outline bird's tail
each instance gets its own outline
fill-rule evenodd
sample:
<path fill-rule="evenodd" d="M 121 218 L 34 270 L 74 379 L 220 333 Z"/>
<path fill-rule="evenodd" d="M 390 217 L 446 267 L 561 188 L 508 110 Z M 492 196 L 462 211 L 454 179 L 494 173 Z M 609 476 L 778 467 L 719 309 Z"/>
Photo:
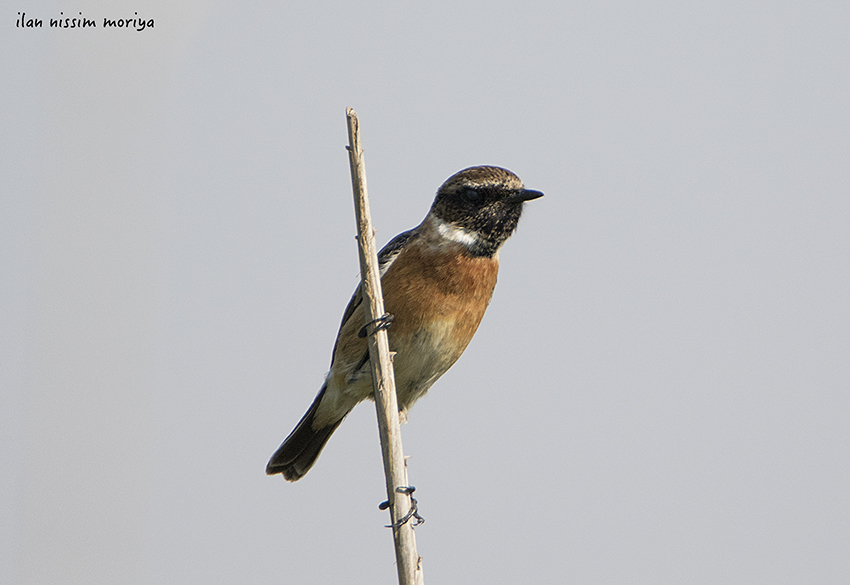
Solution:
<path fill-rule="evenodd" d="M 313 428 L 313 422 L 320 403 L 326 391 L 326 385 L 324 385 L 311 406 L 294 429 L 272 456 L 266 467 L 266 474 L 271 475 L 281 473 L 287 481 L 296 481 L 305 475 L 313 465 L 332 434 L 342 421 L 344 417 L 317 430 Z"/>

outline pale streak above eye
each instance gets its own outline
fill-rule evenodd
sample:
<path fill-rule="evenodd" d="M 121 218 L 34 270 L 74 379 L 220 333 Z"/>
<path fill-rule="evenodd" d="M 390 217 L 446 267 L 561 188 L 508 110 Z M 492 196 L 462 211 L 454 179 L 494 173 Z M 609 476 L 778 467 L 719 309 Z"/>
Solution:
<path fill-rule="evenodd" d="M 476 232 L 452 225 L 438 218 L 437 229 L 440 235 L 448 240 L 462 244 L 469 247 L 473 247 L 479 243 L 480 237 Z"/>

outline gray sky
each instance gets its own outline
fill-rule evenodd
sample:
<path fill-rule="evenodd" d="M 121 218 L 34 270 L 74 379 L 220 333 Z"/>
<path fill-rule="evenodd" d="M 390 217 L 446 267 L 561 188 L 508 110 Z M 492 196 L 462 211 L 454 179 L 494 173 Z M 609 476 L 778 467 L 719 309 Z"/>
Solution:
<path fill-rule="evenodd" d="M 339 319 L 358 278 L 344 111 L 350 105 L 361 117 L 372 210 L 380 244 L 422 220 L 440 183 L 461 168 L 478 164 L 504 165 L 547 196 L 528 205 L 518 231 L 503 250 L 499 285 L 481 328 L 464 356 L 415 407 L 402 434 L 423 516 L 417 537 L 428 583 L 757 584 L 849 582 L 850 551 L 850 196 L 850 4 L 837 2 L 637 2 L 423 3 L 139 2 L 131 7 L 84 1 L 9 4 L 0 17 L 0 304 L 0 501 L 0 581 L 19 584 L 212 583 L 391 583 L 396 579 L 391 537 L 377 504 L 385 498 L 374 407 L 361 404 L 337 432 L 313 470 L 297 485 L 264 476 L 265 462 L 309 406 L 326 370 Z M 96 19 L 95 29 L 47 29 L 60 10 Z M 102 19 L 135 16 L 155 23 L 145 31 L 102 29 Z M 43 29 L 15 28 L 20 9 L 46 20 Z"/>

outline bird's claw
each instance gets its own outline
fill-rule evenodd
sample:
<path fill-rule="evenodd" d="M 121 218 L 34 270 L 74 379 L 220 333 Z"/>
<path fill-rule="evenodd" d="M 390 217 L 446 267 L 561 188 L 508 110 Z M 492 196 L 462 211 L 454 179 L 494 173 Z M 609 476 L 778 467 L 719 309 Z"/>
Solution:
<path fill-rule="evenodd" d="M 359 330 L 358 335 L 359 338 L 365 338 L 368 334 L 368 329 L 370 325 L 374 325 L 374 330 L 370 333 L 374 334 L 381 330 L 388 329 L 392 324 L 394 317 L 391 313 L 385 313 L 385 314 L 371 321 L 365 325 Z"/>

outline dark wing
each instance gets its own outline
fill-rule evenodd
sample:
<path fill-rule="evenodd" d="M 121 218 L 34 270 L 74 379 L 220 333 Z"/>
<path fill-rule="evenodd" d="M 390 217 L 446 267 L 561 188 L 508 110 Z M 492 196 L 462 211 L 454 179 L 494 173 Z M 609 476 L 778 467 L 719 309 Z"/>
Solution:
<path fill-rule="evenodd" d="M 415 229 L 411 229 L 398 235 L 385 245 L 378 254 L 379 267 L 380 275 L 383 276 L 388 268 L 394 261 L 410 240 Z"/>
<path fill-rule="evenodd" d="M 407 244 L 413 235 L 415 228 L 398 235 L 385 245 L 378 254 L 379 270 L 380 276 L 383 276 Z M 360 285 L 359 284 L 347 306 L 342 318 L 339 331 L 340 331 L 362 301 L 362 294 Z M 332 353 L 331 367 L 336 351 L 336 341 Z M 337 341 L 339 336 L 338 331 Z"/>

